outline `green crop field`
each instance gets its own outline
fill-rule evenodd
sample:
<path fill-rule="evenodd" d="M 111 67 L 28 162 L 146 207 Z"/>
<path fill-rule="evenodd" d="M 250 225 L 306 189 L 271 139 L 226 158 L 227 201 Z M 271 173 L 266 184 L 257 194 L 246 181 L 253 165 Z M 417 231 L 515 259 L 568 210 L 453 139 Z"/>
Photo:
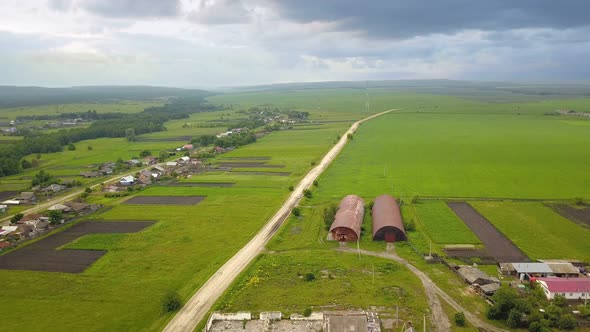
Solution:
<path fill-rule="evenodd" d="M 114 112 L 121 113 L 137 113 L 142 111 L 146 108 L 156 106 L 160 106 L 164 104 L 165 100 L 160 101 L 122 101 L 110 103 L 100 102 L 102 103 L 78 103 L 54 105 L 36 106 L 30 107 L 0 108 L 0 117 L 6 119 L 14 120 L 18 116 L 45 115 L 56 115 L 64 113 L 85 112 L 92 110 L 96 111 L 98 113 L 110 113 Z"/>
<path fill-rule="evenodd" d="M 419 222 L 423 224 L 429 236 L 435 243 L 442 244 L 479 244 L 480 240 L 475 236 L 462 220 L 458 218 L 445 202 L 441 201 L 427 201 L 418 203 L 413 205 L 416 210 Z"/>
<path fill-rule="evenodd" d="M 590 261 L 590 230 L 562 217 L 550 208 L 538 202 L 470 202 L 473 206 L 532 259 L 576 259 L 584 261 Z"/>

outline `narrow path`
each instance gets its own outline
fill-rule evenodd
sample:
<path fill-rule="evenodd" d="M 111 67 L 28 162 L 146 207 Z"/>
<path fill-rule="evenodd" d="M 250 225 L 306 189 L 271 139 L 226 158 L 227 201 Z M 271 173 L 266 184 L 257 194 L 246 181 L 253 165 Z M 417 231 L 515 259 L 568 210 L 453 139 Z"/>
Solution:
<path fill-rule="evenodd" d="M 266 244 L 278 230 L 293 208 L 297 205 L 301 198 L 304 190 L 310 188 L 313 182 L 327 167 L 335 158 L 348 141 L 347 135 L 354 133 L 361 123 L 392 111 L 393 109 L 370 116 L 355 122 L 328 153 L 324 157 L 321 162 L 304 177 L 278 211 L 248 243 L 230 259 L 212 276 L 202 286 L 188 301 L 166 327 L 163 331 L 193 331 L 197 325 L 205 316 L 217 300 L 247 266 L 264 248 Z"/>
<path fill-rule="evenodd" d="M 360 253 L 365 255 L 379 257 L 392 260 L 402 264 L 415 274 L 423 283 L 430 307 L 432 313 L 431 320 L 434 326 L 434 331 L 450 331 L 450 323 L 442 308 L 441 304 L 437 296 L 438 295 L 456 310 L 464 313 L 466 317 L 474 326 L 482 331 L 497 332 L 509 332 L 500 328 L 491 325 L 485 322 L 458 303 L 438 286 L 423 272 L 396 254 L 384 252 L 376 252 L 365 250 L 360 250 Z M 340 247 L 335 250 L 357 254 L 359 252 L 356 248 Z"/>

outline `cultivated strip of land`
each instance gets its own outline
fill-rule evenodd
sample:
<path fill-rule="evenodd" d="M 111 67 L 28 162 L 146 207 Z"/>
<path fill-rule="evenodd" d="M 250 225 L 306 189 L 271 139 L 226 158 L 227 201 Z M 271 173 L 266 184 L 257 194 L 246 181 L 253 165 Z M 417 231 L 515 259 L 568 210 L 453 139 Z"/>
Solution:
<path fill-rule="evenodd" d="M 292 209 L 297 205 L 301 198 L 304 190 L 310 187 L 315 179 L 322 173 L 335 158 L 345 145 L 348 139 L 346 135 L 354 133 L 361 123 L 395 110 L 393 109 L 367 117 L 354 123 L 335 145 L 324 157 L 320 163 L 303 178 L 283 205 L 262 229 L 235 255 L 224 264 L 195 294 L 169 323 L 163 331 L 193 331 L 217 300 L 223 293 L 256 256 L 263 250 L 265 245 L 280 227 Z"/>
<path fill-rule="evenodd" d="M 448 205 L 465 223 L 482 242 L 485 246 L 488 253 L 494 257 L 499 262 L 527 262 L 531 260 L 515 245 L 483 216 L 470 205 L 466 202 L 449 202 Z"/>

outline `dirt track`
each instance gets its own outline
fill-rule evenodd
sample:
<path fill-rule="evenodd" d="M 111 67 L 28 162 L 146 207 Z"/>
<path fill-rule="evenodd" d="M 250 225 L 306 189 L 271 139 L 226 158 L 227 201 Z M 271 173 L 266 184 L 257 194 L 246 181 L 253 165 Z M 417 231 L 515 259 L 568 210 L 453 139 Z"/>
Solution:
<path fill-rule="evenodd" d="M 222 266 L 192 297 L 169 323 L 163 331 L 193 331 L 199 322 L 204 319 L 209 310 L 223 293 L 256 256 L 263 250 L 265 245 L 280 227 L 292 209 L 297 205 L 301 198 L 304 190 L 312 186 L 313 182 L 327 167 L 344 147 L 347 141 L 347 134 L 353 134 L 361 123 L 394 110 L 389 110 L 384 112 L 376 114 L 355 122 L 336 144 L 324 157 L 321 162 L 304 177 L 287 200 L 278 211 L 256 235 L 239 251 Z"/>
<path fill-rule="evenodd" d="M 500 332 L 505 332 L 507 331 L 488 324 L 483 321 L 478 317 L 472 314 L 468 308 L 464 308 L 445 292 L 440 288 L 423 272 L 409 263 L 404 259 L 393 253 L 379 252 L 375 252 L 364 250 L 360 250 L 361 254 L 389 259 L 395 261 L 404 265 L 420 279 L 425 289 L 432 315 L 431 318 L 434 327 L 434 331 L 451 331 L 449 319 L 444 312 L 438 297 L 439 296 L 446 302 L 456 310 L 464 313 L 468 321 L 481 331 Z M 345 247 L 337 248 L 337 250 L 356 254 L 358 252 L 356 249 Z"/>
<path fill-rule="evenodd" d="M 135 221 L 131 222 L 115 221 L 108 222 L 96 221 L 83 221 L 61 232 L 54 234 L 21 248 L 0 256 L 0 269 L 15 270 L 25 270 L 55 272 L 80 273 L 97 260 L 108 252 L 104 250 L 55 250 L 87 234 L 131 233 L 138 232 L 154 223 L 150 221 Z"/>
<path fill-rule="evenodd" d="M 483 216 L 470 205 L 466 202 L 448 202 L 448 206 L 454 211 L 482 242 L 485 246 L 488 253 L 492 256 L 499 262 L 527 262 L 531 260 L 515 245 Z"/>

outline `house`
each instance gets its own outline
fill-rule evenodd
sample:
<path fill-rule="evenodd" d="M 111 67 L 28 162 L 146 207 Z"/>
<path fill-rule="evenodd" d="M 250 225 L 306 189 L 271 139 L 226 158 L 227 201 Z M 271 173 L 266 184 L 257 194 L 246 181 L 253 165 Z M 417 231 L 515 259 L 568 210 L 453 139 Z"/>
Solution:
<path fill-rule="evenodd" d="M 20 224 L 26 224 L 31 221 L 39 220 L 43 217 L 41 214 L 33 213 L 31 214 L 26 215 L 17 222 Z"/>
<path fill-rule="evenodd" d="M 460 266 L 457 272 L 461 277 L 464 281 L 471 285 L 477 284 L 477 285 L 481 286 L 489 284 L 495 283 L 499 284 L 500 282 L 497 278 L 488 276 L 486 273 L 472 266 L 462 265 L 464 266 Z"/>
<path fill-rule="evenodd" d="M 138 160 L 136 159 L 132 159 L 127 161 L 126 160 L 126 164 L 127 164 L 133 167 L 136 166 L 142 165 L 140 164 L 142 163 Z"/>
<path fill-rule="evenodd" d="M 214 152 L 217 153 L 223 153 L 225 151 L 222 147 L 216 146 L 214 148 Z"/>
<path fill-rule="evenodd" d="M 153 156 L 148 156 L 143 158 L 143 164 L 147 166 L 156 164 L 158 160 L 158 158 Z"/>
<path fill-rule="evenodd" d="M 582 277 L 576 278 L 537 278 L 536 281 L 541 287 L 547 299 L 552 300 L 558 295 L 564 296 L 566 299 L 573 300 L 585 299 L 586 300 L 590 299 L 590 278 Z"/>
<path fill-rule="evenodd" d="M 9 234 L 17 230 L 17 226 L 2 226 L 0 229 L 0 236 L 4 236 Z"/>
<path fill-rule="evenodd" d="M 187 144 L 183 146 L 182 149 L 187 150 L 192 150 L 194 148 L 193 144 Z"/>
<path fill-rule="evenodd" d="M 33 232 L 33 226 L 25 224 L 22 224 L 18 225 L 16 230 L 11 234 L 16 235 L 22 238 L 23 237 L 30 237 L 32 232 Z"/>
<path fill-rule="evenodd" d="M 159 173 L 161 174 L 165 172 L 165 169 L 162 167 L 157 165 L 155 166 L 150 170 L 154 173 Z"/>
<path fill-rule="evenodd" d="M 7 208 L 8 210 L 8 205 L 4 204 L 1 204 L 0 207 L 0 213 L 2 213 L 6 212 Z"/>
<path fill-rule="evenodd" d="M 550 267 L 546 263 L 532 262 L 526 262 L 524 263 L 500 263 L 499 266 L 501 274 L 504 275 L 510 276 L 510 275 L 518 277 L 521 280 L 526 280 L 532 277 L 541 277 L 554 276 L 554 274 Z"/>
<path fill-rule="evenodd" d="M 175 161 L 170 161 L 165 163 L 166 167 L 177 167 L 178 165 L 179 164 Z"/>
<path fill-rule="evenodd" d="M 56 211 L 54 210 L 60 211 L 67 212 L 71 209 L 67 206 L 62 204 L 58 204 L 54 205 L 47 209 L 50 211 Z"/>
<path fill-rule="evenodd" d="M 186 156 L 184 156 L 180 158 L 176 161 L 180 164 L 185 164 L 189 162 L 190 161 L 190 157 Z"/>
<path fill-rule="evenodd" d="M 19 205 L 20 203 L 20 201 L 16 200 L 5 200 L 7 201 L 3 201 L 2 204 L 9 205 Z"/>
<path fill-rule="evenodd" d="M 52 184 L 47 187 L 43 188 L 41 191 L 47 193 L 56 193 L 58 192 L 66 189 L 66 187 L 62 185 L 56 184 Z"/>
<path fill-rule="evenodd" d="M 136 179 L 133 176 L 129 175 L 130 176 L 126 176 L 120 179 L 119 183 L 122 185 L 127 186 L 132 185 L 134 184 Z"/>
<path fill-rule="evenodd" d="M 147 170 L 144 170 L 140 172 L 138 176 L 138 181 L 144 184 L 151 184 L 152 180 L 152 173 Z"/>
<path fill-rule="evenodd" d="M 87 172 L 81 172 L 79 175 L 85 178 L 92 178 L 97 177 L 101 175 L 98 171 L 91 171 Z"/>
<path fill-rule="evenodd" d="M 20 202 L 18 203 L 20 204 L 36 204 L 37 200 L 37 198 L 34 192 L 22 192 L 19 196 L 14 199 Z"/>
<path fill-rule="evenodd" d="M 77 213 L 75 214 L 80 214 L 92 211 L 97 209 L 97 206 L 79 202 L 66 202 L 63 204 L 67 206 L 70 208 L 70 212 Z"/>

